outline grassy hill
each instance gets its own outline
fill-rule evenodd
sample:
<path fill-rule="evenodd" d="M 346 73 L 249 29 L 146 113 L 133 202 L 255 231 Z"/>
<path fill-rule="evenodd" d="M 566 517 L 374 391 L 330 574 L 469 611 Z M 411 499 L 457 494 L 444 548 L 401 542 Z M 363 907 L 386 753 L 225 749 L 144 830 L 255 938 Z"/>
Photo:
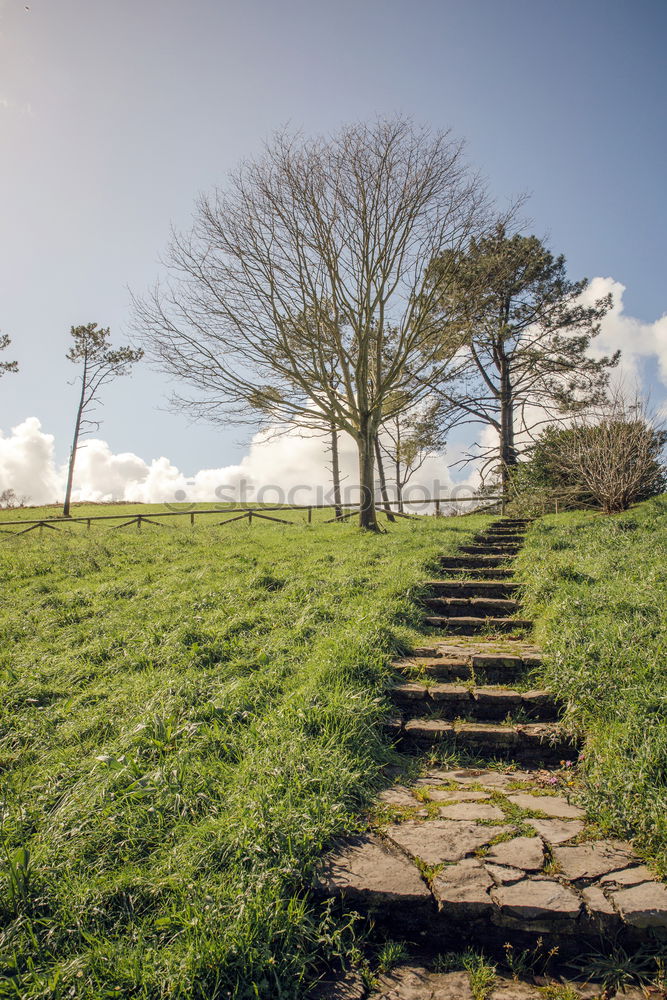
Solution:
<path fill-rule="evenodd" d="M 0 772 L 2 783 L 0 918 L 0 996 L 28 998 L 297 997 L 317 958 L 340 948 L 341 927 L 303 896 L 310 868 L 335 833 L 352 830 L 390 753 L 381 733 L 388 657 L 409 641 L 417 618 L 411 597 L 435 556 L 464 542 L 484 521 L 482 517 L 401 521 L 385 536 L 363 536 L 350 524 L 283 527 L 267 523 L 191 527 L 184 517 L 176 526 L 118 531 L 101 526 L 0 541 Z M 149 513 L 144 504 L 126 513 Z"/>
<path fill-rule="evenodd" d="M 636 837 L 636 843 L 667 877 L 667 496 L 640 504 L 625 513 L 609 517 L 596 513 L 574 513 L 545 517 L 533 525 L 518 561 L 525 588 L 525 604 L 537 623 L 537 638 L 545 648 L 545 681 L 568 701 L 568 723 L 587 739 L 582 767 L 588 807 L 603 834 Z"/>

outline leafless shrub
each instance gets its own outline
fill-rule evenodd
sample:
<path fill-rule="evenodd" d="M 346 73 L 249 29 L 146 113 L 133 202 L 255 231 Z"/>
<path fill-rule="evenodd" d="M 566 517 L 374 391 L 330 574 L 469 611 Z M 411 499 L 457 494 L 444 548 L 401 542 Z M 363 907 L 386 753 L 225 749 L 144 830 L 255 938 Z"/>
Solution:
<path fill-rule="evenodd" d="M 634 503 L 661 492 L 667 487 L 666 470 L 662 457 L 667 438 L 664 421 L 659 419 L 650 411 L 647 401 L 637 393 L 630 395 L 619 387 L 612 392 L 608 401 L 587 414 L 576 418 L 569 430 L 554 436 L 550 458 L 553 469 L 564 485 L 588 495 L 607 513 L 622 511 Z"/>

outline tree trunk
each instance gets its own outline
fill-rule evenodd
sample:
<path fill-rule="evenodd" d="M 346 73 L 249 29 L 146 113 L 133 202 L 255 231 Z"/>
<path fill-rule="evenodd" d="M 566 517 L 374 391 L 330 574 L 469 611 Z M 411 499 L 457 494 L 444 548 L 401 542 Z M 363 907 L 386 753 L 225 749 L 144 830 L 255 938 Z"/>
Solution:
<path fill-rule="evenodd" d="M 396 490 L 398 505 L 398 512 L 404 513 L 403 494 L 403 484 L 401 470 L 401 463 L 400 459 L 401 453 L 401 441 L 400 422 L 398 417 L 395 421 L 396 434 L 395 451 L 395 470 Z"/>
<path fill-rule="evenodd" d="M 374 502 L 374 432 L 365 426 L 361 431 L 358 437 L 359 461 L 360 509 L 360 527 L 366 530 L 379 531 Z"/>
<path fill-rule="evenodd" d="M 71 492 L 72 494 L 74 469 L 77 451 L 86 387 L 87 363 L 84 361 L 84 371 L 82 375 L 82 382 L 81 393 L 77 413 L 73 438 L 69 461 L 67 482 L 63 510 L 63 516 L 70 517 Z"/>
<path fill-rule="evenodd" d="M 511 477 L 511 472 L 517 463 L 517 457 L 514 440 L 514 410 L 512 390 L 507 362 L 503 359 L 500 372 L 500 459 L 503 494 L 508 494 Z"/>
<path fill-rule="evenodd" d="M 338 436 L 335 424 L 330 424 L 331 442 L 332 466 L 333 495 L 334 501 L 334 512 L 337 519 L 342 517 L 342 506 L 340 476 Z"/>
<path fill-rule="evenodd" d="M 398 504 L 397 508 L 400 513 L 404 513 L 403 490 L 403 484 L 401 478 L 401 472 L 400 463 L 397 459 L 396 464 L 396 492 Z"/>
<path fill-rule="evenodd" d="M 376 432 L 374 439 L 374 448 L 378 471 L 378 475 L 379 479 L 382 498 L 385 511 L 388 521 L 395 523 L 395 518 L 392 512 L 387 489 L 379 441 L 379 436 Z"/>

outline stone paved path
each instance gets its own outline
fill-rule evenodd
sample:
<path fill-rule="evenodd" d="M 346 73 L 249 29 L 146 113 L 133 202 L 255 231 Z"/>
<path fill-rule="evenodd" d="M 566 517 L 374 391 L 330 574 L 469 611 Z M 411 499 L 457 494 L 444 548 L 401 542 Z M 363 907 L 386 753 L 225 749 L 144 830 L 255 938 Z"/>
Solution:
<path fill-rule="evenodd" d="M 438 971 L 437 956 L 447 951 L 476 948 L 492 956 L 554 948 L 556 979 L 559 964 L 588 950 L 621 945 L 628 952 L 647 946 L 667 952 L 667 891 L 625 841 L 599 839 L 581 808 L 573 801 L 571 773 L 578 753 L 560 726 L 561 707 L 552 693 L 531 687 L 529 674 L 540 665 L 540 651 L 530 641 L 531 623 L 520 617 L 519 588 L 512 578 L 512 560 L 521 545 L 527 522 L 502 519 L 455 556 L 442 559 L 443 578 L 430 581 L 427 624 L 434 635 L 410 657 L 396 662 L 396 680 L 392 694 L 397 713 L 389 725 L 400 747 L 422 752 L 446 748 L 477 758 L 476 767 L 426 769 L 411 783 L 400 781 L 380 794 L 368 833 L 344 843 L 322 862 L 316 890 L 373 919 L 377 934 L 408 942 L 426 961 L 400 966 L 368 987 L 353 975 L 318 994 L 322 997 L 379 1000 L 423 1000 L 472 997 L 467 973 Z M 498 975 L 485 1000 L 546 996 L 534 979 L 513 982 Z M 571 999 L 600 996 L 600 987 L 571 982 Z"/>

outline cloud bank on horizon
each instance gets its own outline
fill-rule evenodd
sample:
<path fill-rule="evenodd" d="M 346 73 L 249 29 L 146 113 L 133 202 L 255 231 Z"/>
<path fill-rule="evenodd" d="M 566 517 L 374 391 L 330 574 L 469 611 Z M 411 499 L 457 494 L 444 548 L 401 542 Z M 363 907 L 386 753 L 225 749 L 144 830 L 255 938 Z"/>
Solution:
<path fill-rule="evenodd" d="M 93 501 L 123 500 L 133 502 L 215 501 L 247 499 L 307 504 L 329 502 L 330 484 L 328 438 L 293 431 L 281 434 L 260 432 L 252 438 L 247 455 L 236 465 L 201 470 L 189 477 L 164 456 L 148 462 L 131 452 L 114 454 L 103 439 L 86 440 L 77 455 L 73 500 Z M 611 292 L 614 301 L 595 344 L 595 353 L 610 353 L 618 348 L 622 350 L 620 373 L 623 379 L 647 386 L 647 365 L 654 365 L 658 389 L 664 389 L 663 398 L 653 401 L 664 406 L 667 389 L 667 313 L 653 323 L 645 323 L 623 313 L 623 284 L 611 278 L 596 277 L 591 282 L 585 296 L 593 300 Z M 0 492 L 9 488 L 32 504 L 58 502 L 64 495 L 66 467 L 56 465 L 54 436 L 43 430 L 38 418 L 30 415 L 6 434 L 0 431 Z M 410 483 L 428 494 L 450 490 L 454 484 L 451 466 L 465 449 L 457 447 L 442 455 L 430 455 Z M 358 478 L 355 442 L 341 434 L 340 455 L 343 486 L 353 490 Z M 474 485 L 477 473 L 472 469 L 463 484 Z"/>

